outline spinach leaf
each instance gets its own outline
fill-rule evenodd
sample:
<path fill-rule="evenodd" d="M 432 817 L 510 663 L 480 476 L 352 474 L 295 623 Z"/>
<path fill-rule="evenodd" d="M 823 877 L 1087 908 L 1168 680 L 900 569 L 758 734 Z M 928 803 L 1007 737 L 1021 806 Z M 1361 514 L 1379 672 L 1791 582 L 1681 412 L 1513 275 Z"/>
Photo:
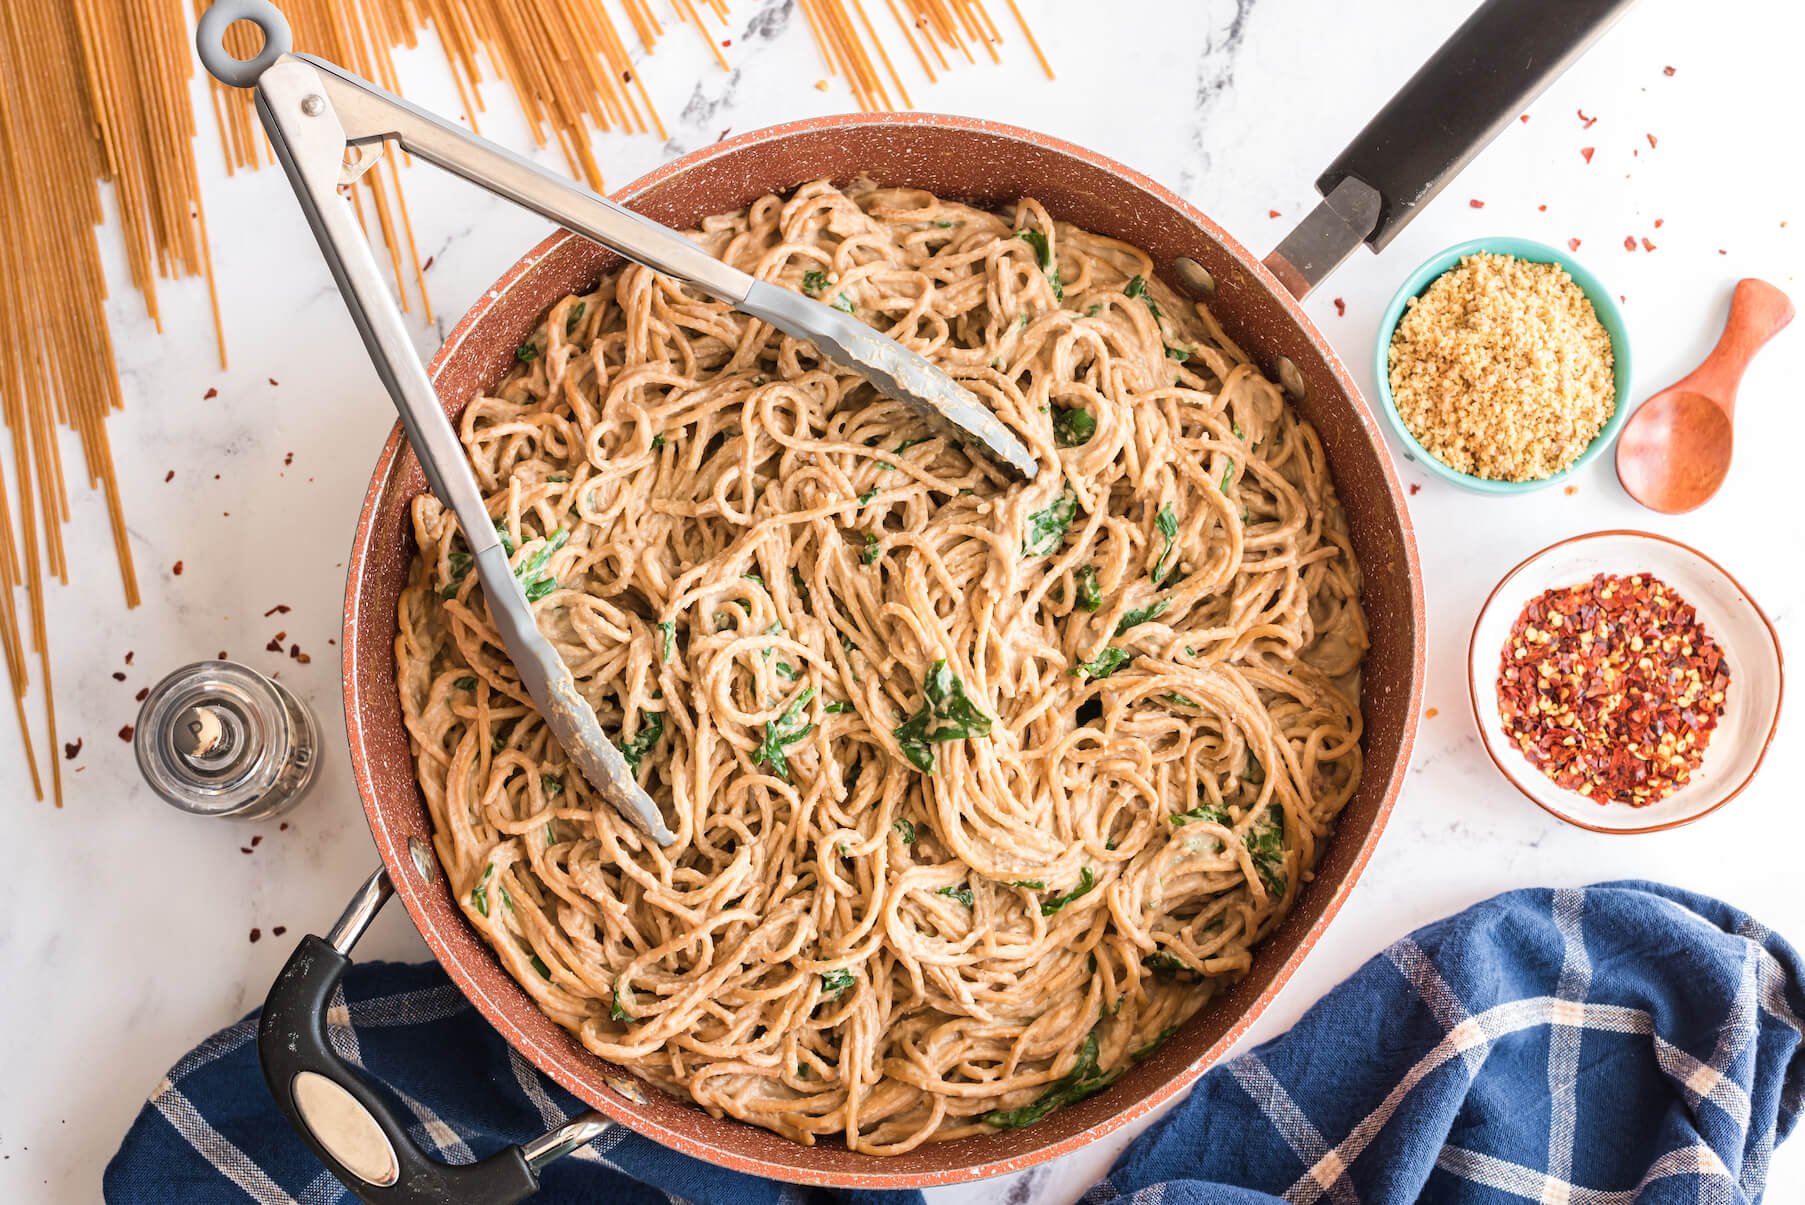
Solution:
<path fill-rule="evenodd" d="M 541 776 L 541 789 L 548 798 L 554 798 L 563 792 L 564 784 L 559 777 L 550 774 Z"/>
<path fill-rule="evenodd" d="M 1179 1030 L 1179 1026 L 1175 1025 L 1166 1027 L 1148 1043 L 1130 1052 L 1130 1060 L 1136 1062 L 1141 1061 L 1150 1056 L 1161 1044 Z"/>
<path fill-rule="evenodd" d="M 864 533 L 865 546 L 860 558 L 862 565 L 869 566 L 875 563 L 881 554 L 880 543 L 877 536 L 871 533 Z"/>
<path fill-rule="evenodd" d="M 785 750 L 805 739 L 814 726 L 807 719 L 807 705 L 816 693 L 816 688 L 810 685 L 774 720 L 767 723 L 763 741 L 753 758 L 754 762 L 767 765 L 787 782 L 790 777 Z"/>
<path fill-rule="evenodd" d="M 1081 868 L 1079 884 L 1070 892 L 1041 902 L 1040 911 L 1043 916 L 1053 915 L 1068 904 L 1091 892 L 1097 883 L 1094 874 L 1090 867 Z"/>
<path fill-rule="evenodd" d="M 459 689 L 474 689 L 477 683 L 476 677 L 472 675 L 466 675 L 456 678 L 453 682 L 453 687 Z"/>
<path fill-rule="evenodd" d="M 535 954 L 530 958 L 530 963 L 534 970 L 543 978 L 549 982 L 552 978 L 551 971 L 539 955 Z"/>
<path fill-rule="evenodd" d="M 499 540 L 506 554 L 511 557 L 517 550 L 505 516 L 496 518 L 495 527 Z"/>
<path fill-rule="evenodd" d="M 515 353 L 517 361 L 524 363 L 529 363 L 537 359 L 539 355 L 539 349 L 531 342 L 518 346 Z"/>
<path fill-rule="evenodd" d="M 651 442 L 651 449 L 655 451 L 660 450 L 666 445 L 666 438 L 663 433 L 655 434 Z"/>
<path fill-rule="evenodd" d="M 489 904 L 487 895 L 486 884 L 492 876 L 495 868 L 494 862 L 489 862 L 486 867 L 477 884 L 472 890 L 471 895 L 472 904 L 481 915 L 486 918 L 489 914 Z"/>
<path fill-rule="evenodd" d="M 1100 609 L 1103 600 L 1100 590 L 1097 571 L 1094 565 L 1085 565 L 1076 572 L 1076 605 L 1083 610 L 1093 613 Z"/>
<path fill-rule="evenodd" d="M 636 1019 L 628 1010 L 635 1007 L 630 989 L 622 985 L 617 977 L 610 1001 L 610 1018 L 618 1022 L 632 1021 Z"/>
<path fill-rule="evenodd" d="M 1286 887 L 1283 813 L 1278 804 L 1273 804 L 1244 840 L 1256 870 L 1270 894 L 1276 898 L 1284 894 Z"/>
<path fill-rule="evenodd" d="M 1029 516 L 1023 550 L 1024 555 L 1048 555 L 1057 551 L 1064 541 L 1068 530 L 1077 512 L 1077 495 L 1068 485 L 1050 506 Z"/>
<path fill-rule="evenodd" d="M 1048 239 L 1043 232 L 1029 229 L 1018 232 L 1018 237 L 1027 242 L 1033 248 L 1038 265 L 1047 278 L 1057 301 L 1063 301 L 1063 287 L 1059 271 L 1053 260 Z"/>
<path fill-rule="evenodd" d="M 571 311 L 566 321 L 565 332 L 567 337 L 573 336 L 586 311 L 586 301 L 579 301 Z"/>
<path fill-rule="evenodd" d="M 854 985 L 855 979 L 851 971 L 843 967 L 821 974 L 823 994 L 837 997 L 847 989 Z"/>
<path fill-rule="evenodd" d="M 542 572 L 552 555 L 567 544 L 569 532 L 560 526 L 554 532 L 533 555 L 516 568 L 515 573 L 529 602 L 538 601 L 557 588 L 556 578 Z"/>
<path fill-rule="evenodd" d="M 1169 598 L 1160 600 L 1147 606 L 1131 610 L 1125 613 L 1115 629 L 1115 635 L 1119 636 L 1134 627 L 1156 618 L 1165 612 L 1173 602 Z"/>
<path fill-rule="evenodd" d="M 899 818 L 893 821 L 893 827 L 905 844 L 914 844 L 917 839 L 917 831 L 915 825 L 910 820 Z"/>
<path fill-rule="evenodd" d="M 1164 546 L 1155 564 L 1151 577 L 1155 585 L 1160 584 L 1168 574 L 1171 567 L 1169 563 L 1173 552 L 1178 529 L 1176 515 L 1170 503 L 1162 506 L 1156 514 L 1155 527 L 1164 540 Z"/>
<path fill-rule="evenodd" d="M 1087 677 L 1094 680 L 1109 676 L 1127 664 L 1133 657 L 1127 650 L 1114 646 L 1106 646 L 1098 656 L 1091 661 L 1082 663 L 1069 672 L 1074 676 Z"/>
<path fill-rule="evenodd" d="M 1143 964 L 1153 972 L 1156 978 L 1168 980 L 1199 977 L 1197 972 L 1181 959 L 1168 951 L 1162 950 L 1143 959 Z"/>
<path fill-rule="evenodd" d="M 1092 438 L 1096 430 L 1096 418 L 1087 410 L 1082 408 L 1060 409 L 1054 411 L 1053 425 L 1056 441 L 1060 447 L 1075 447 L 1084 445 Z"/>
<path fill-rule="evenodd" d="M 934 769 L 932 743 L 987 736 L 994 721 L 967 697 L 961 680 L 952 673 L 943 659 L 933 665 L 924 679 L 923 690 L 926 700 L 921 709 L 892 731 L 906 758 L 924 773 L 932 773 Z"/>
<path fill-rule="evenodd" d="M 1167 819 L 1175 826 L 1185 824 L 1192 820 L 1198 820 L 1212 822 L 1226 827 L 1230 825 L 1230 819 L 1226 809 L 1219 805 L 1204 804 L 1182 813 L 1170 814 Z"/>
<path fill-rule="evenodd" d="M 1167 343 L 1164 350 L 1167 357 L 1177 362 L 1182 363 L 1188 361 L 1191 356 L 1191 351 Z"/>
<path fill-rule="evenodd" d="M 1219 485 L 1220 490 L 1224 495 L 1228 494 L 1230 484 L 1233 478 L 1235 465 L 1231 457 L 1228 461 Z"/>
<path fill-rule="evenodd" d="M 973 893 L 969 887 L 953 887 L 949 886 L 937 889 L 936 893 L 953 899 L 967 908 L 972 908 L 974 900 Z"/>
<path fill-rule="evenodd" d="M 835 299 L 832 304 L 833 308 L 840 310 L 850 315 L 856 312 L 855 305 L 850 297 L 843 291 L 837 293 Z"/>
<path fill-rule="evenodd" d="M 1043 881 L 1039 880 L 1022 880 L 1020 881 L 1010 881 L 1009 886 L 1017 888 L 1039 891 L 1045 890 L 1045 885 Z"/>
<path fill-rule="evenodd" d="M 875 498 L 879 491 L 878 487 L 874 485 L 866 491 L 860 494 L 857 499 L 858 503 L 861 507 L 867 505 Z"/>
<path fill-rule="evenodd" d="M 1137 274 L 1130 281 L 1123 291 L 1128 298 L 1137 298 L 1144 301 L 1157 323 L 1163 316 L 1160 309 L 1150 295 L 1145 278 Z"/>
<path fill-rule="evenodd" d="M 668 663 L 674 654 L 674 645 L 675 641 L 674 632 L 675 624 L 674 620 L 658 623 L 657 627 L 662 634 L 661 661 Z"/>
<path fill-rule="evenodd" d="M 818 270 L 809 270 L 804 275 L 802 282 L 802 287 L 805 293 L 810 296 L 818 296 L 830 283 L 829 278 L 826 273 Z"/>
<path fill-rule="evenodd" d="M 637 774 L 641 762 L 662 737 L 664 729 L 664 714 L 657 711 L 646 711 L 641 714 L 640 725 L 635 735 L 621 746 L 621 751 L 631 770 Z"/>
<path fill-rule="evenodd" d="M 1194 708 L 1200 708 L 1200 703 L 1182 694 L 1174 692 L 1169 692 L 1159 696 L 1164 700 L 1179 706 Z"/>
<path fill-rule="evenodd" d="M 847 700 L 835 700 L 824 703 L 823 710 L 824 714 L 838 714 L 852 711 L 854 706 Z"/>
<path fill-rule="evenodd" d="M 1121 1074 L 1120 1070 L 1109 1072 L 1101 1071 L 1098 1066 L 1098 1039 L 1094 1029 L 1086 1038 L 1080 1049 L 1072 1070 L 1048 1088 L 1039 1099 L 1028 1105 L 1014 1109 L 993 1111 L 983 1114 L 980 1121 L 997 1128 L 1022 1128 L 1036 1123 L 1061 1106 L 1076 1102 L 1096 1093 L 1111 1084 Z"/>

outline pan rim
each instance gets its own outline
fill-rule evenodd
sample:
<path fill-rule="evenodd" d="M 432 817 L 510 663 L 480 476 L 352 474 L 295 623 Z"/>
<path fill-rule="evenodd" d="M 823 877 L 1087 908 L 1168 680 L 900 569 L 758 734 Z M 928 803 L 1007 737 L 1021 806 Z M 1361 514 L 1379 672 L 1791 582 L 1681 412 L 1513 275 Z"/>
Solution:
<path fill-rule="evenodd" d="M 362 578 L 371 553 L 372 520 L 405 448 L 399 423 L 391 430 L 374 467 L 353 544 L 348 576 L 342 641 L 343 693 L 353 774 L 370 829 L 409 915 L 441 966 L 490 1024 L 543 1073 L 620 1125 L 678 1151 L 733 1170 L 799 1184 L 874 1189 L 923 1188 L 969 1182 L 1017 1172 L 1091 1145 L 1175 1101 L 1231 1048 L 1278 997 L 1339 912 L 1371 860 L 1407 777 L 1425 690 L 1426 626 L 1422 576 L 1409 509 L 1378 420 L 1339 356 L 1293 296 L 1240 242 L 1180 196 L 1145 175 L 1094 151 L 1018 126 L 954 115 L 861 113 L 813 118 L 766 127 L 699 149 L 649 172 L 611 195 L 627 205 L 663 183 L 750 148 L 819 132 L 876 127 L 947 127 L 1028 144 L 1116 176 L 1216 242 L 1277 304 L 1323 360 L 1374 452 L 1395 514 L 1401 567 L 1409 586 L 1410 649 L 1405 718 L 1387 784 L 1370 825 L 1321 911 L 1278 966 L 1269 984 L 1209 1047 L 1146 1094 L 1088 1127 L 1013 1156 L 932 1170 L 886 1171 L 883 1157 L 865 1156 L 869 1167 L 854 1171 L 808 1169 L 803 1164 L 814 1149 L 797 1144 L 794 1164 L 735 1151 L 635 1112 L 626 1098 L 609 1099 L 567 1069 L 560 1054 L 546 1049 L 513 1020 L 511 1005 L 493 998 L 462 963 L 421 899 L 424 889 L 397 854 L 407 837 L 392 830 L 364 749 L 360 716 L 366 700 L 355 667 L 370 655 L 393 656 L 392 648 L 369 649 L 358 633 L 357 619 L 366 605 Z M 435 385 L 482 320 L 538 264 L 580 235 L 555 230 L 516 262 L 466 311 L 427 366 Z"/>

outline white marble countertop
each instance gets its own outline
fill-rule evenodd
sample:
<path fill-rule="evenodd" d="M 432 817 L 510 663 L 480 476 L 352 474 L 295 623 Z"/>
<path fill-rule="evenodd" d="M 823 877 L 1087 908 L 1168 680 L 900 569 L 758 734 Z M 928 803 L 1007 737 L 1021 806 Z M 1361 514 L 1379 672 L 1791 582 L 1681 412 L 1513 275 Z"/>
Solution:
<path fill-rule="evenodd" d="M 146 602 L 123 610 L 99 499 L 73 485 L 74 587 L 53 589 L 51 625 L 65 742 L 79 740 L 64 811 L 32 803 L 10 721 L 0 741 L 14 868 L 1 933 L 0 1201 L 96 1201 L 101 1169 L 145 1095 L 184 1049 L 258 1004 L 298 933 L 327 926 L 376 861 L 343 754 L 337 646 L 345 561 L 368 472 L 393 416 L 279 173 L 226 178 L 207 117 L 200 155 L 233 367 L 219 372 L 200 285 L 165 290 L 170 333 L 155 337 L 125 284 L 108 305 L 128 404 L 110 423 Z M 1805 322 L 1759 358 L 1744 383 L 1736 470 L 1719 498 L 1698 514 L 1671 520 L 1637 509 L 1602 460 L 1580 475 L 1576 489 L 1501 501 L 1456 492 L 1408 464 L 1430 616 L 1428 704 L 1408 785 L 1372 864 L 1328 934 L 1249 1038 L 1266 1039 L 1393 937 L 1466 904 L 1511 887 L 1648 876 L 1725 897 L 1797 941 L 1805 940 L 1805 893 L 1795 851 L 1805 840 L 1796 784 L 1805 773 L 1805 712 L 1795 701 L 1758 785 L 1726 810 L 1682 831 L 1627 839 L 1592 835 L 1552 820 L 1506 786 L 1479 747 L 1466 702 L 1462 656 L 1474 610 L 1503 571 L 1538 546 L 1591 529 L 1641 526 L 1703 546 L 1743 580 L 1795 648 L 1805 648 L 1805 524 L 1793 499 L 1804 432 Z M 1309 309 L 1366 388 L 1378 314 L 1402 276 L 1439 247 L 1490 232 L 1581 244 L 1580 257 L 1622 294 L 1635 351 L 1636 398 L 1688 371 L 1716 339 L 1734 280 L 1760 274 L 1802 300 L 1795 52 L 1804 31 L 1795 5 L 1723 5 L 1703 21 L 1691 0 L 1646 0 L 1378 258 L 1361 251 L 1310 300 Z M 1262 255 L 1314 201 L 1314 175 L 1470 7 L 1438 0 L 1329 5 L 1310 0 L 1214 0 L 1184 5 L 1122 0 L 1084 16 L 1029 2 L 1060 80 L 1045 83 L 1017 40 L 1000 67 L 967 68 L 915 92 L 918 105 L 1032 126 L 1104 152 L 1173 186 Z M 328 740 L 322 779 L 288 828 L 190 820 L 152 797 L 117 731 L 135 718 L 134 693 L 176 666 L 223 650 L 283 679 L 313 706 Z M 647 78 L 675 136 L 598 139 L 611 188 L 730 131 L 850 107 L 844 87 L 818 92 L 819 59 L 793 11 L 749 35 L 758 4 L 735 4 L 731 75 L 708 64 L 689 30 L 666 39 Z M 416 335 L 423 356 L 474 298 L 543 232 L 545 223 L 417 165 L 406 187 L 440 322 Z M 1069 1202 L 1104 1167 L 1116 1142 L 1016 1178 L 932 1193 L 938 1202 Z M 401 56 L 409 97 L 450 113 L 457 105 L 435 49 Z M 399 909 L 387 911 L 358 956 L 422 959 L 427 952 Z M 1805 1200 L 1805 1144 L 1793 1142 L 1774 1157 L 1770 1200 Z M 526 133 L 500 88 L 490 87 L 485 134 L 521 146 Z M 278 628 L 313 656 L 307 665 L 263 649 Z"/>

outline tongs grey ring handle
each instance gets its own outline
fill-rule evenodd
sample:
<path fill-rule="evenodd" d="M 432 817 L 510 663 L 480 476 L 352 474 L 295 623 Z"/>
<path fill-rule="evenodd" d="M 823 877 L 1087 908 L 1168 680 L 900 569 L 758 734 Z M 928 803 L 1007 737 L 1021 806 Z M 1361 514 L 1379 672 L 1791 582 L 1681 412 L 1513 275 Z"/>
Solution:
<path fill-rule="evenodd" d="M 292 34 L 286 18 L 270 0 L 216 0 L 199 18 L 196 33 L 196 49 L 201 62 L 214 77 L 231 86 L 245 88 L 254 86 L 260 77 L 279 57 L 292 49 Z M 257 26 L 263 35 L 263 46 L 255 57 L 244 61 L 234 57 L 225 46 L 226 29 L 238 20 L 246 20 Z"/>

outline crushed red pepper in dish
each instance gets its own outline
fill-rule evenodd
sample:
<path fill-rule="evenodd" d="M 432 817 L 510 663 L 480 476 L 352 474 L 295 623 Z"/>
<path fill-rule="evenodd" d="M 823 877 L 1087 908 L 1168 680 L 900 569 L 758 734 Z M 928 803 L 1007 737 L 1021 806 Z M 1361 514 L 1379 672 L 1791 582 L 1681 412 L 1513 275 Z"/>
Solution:
<path fill-rule="evenodd" d="M 1698 620 L 1696 610 L 1666 583 L 1647 573 L 1624 576 L 1599 574 L 1586 584 L 1544 591 L 1521 611 L 1503 648 L 1497 689 L 1500 714 L 1508 737 L 1534 766 L 1558 786 L 1605 804 L 1650 805 L 1685 785 L 1700 765 L 1725 705 L 1731 673 L 1722 651 Z"/>

